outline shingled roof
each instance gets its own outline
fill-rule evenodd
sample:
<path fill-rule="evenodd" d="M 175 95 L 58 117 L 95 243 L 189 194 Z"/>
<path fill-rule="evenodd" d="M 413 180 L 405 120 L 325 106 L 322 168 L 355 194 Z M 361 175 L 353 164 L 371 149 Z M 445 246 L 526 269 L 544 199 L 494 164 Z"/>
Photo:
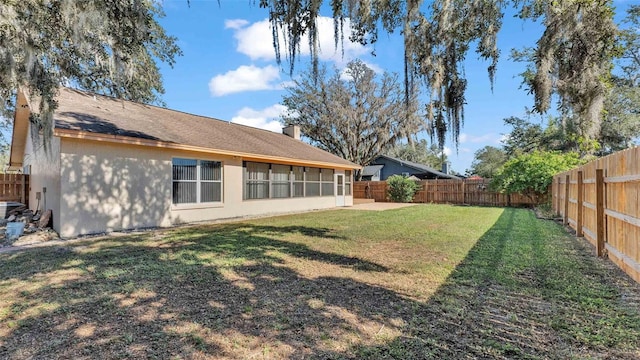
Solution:
<path fill-rule="evenodd" d="M 385 158 L 392 161 L 405 166 L 415 169 L 420 172 L 425 173 L 429 173 L 433 175 L 437 178 L 446 179 L 452 179 L 461 180 L 461 178 L 457 176 L 451 174 L 447 174 L 425 165 L 385 155 L 381 155 L 375 159 L 381 158 Z M 377 162 L 374 159 L 373 163 Z"/>
<path fill-rule="evenodd" d="M 279 159 L 291 162 L 305 162 L 323 164 L 331 164 L 345 168 L 360 168 L 358 165 L 286 135 L 220 120 L 149 105 L 126 101 L 67 88 L 61 88 L 57 98 L 58 106 L 54 116 L 55 124 L 54 134 L 61 136 L 92 138 L 92 133 L 110 136 L 114 139 L 138 139 L 140 144 L 164 144 L 166 148 L 175 145 L 183 145 L 190 148 L 252 158 Z"/>

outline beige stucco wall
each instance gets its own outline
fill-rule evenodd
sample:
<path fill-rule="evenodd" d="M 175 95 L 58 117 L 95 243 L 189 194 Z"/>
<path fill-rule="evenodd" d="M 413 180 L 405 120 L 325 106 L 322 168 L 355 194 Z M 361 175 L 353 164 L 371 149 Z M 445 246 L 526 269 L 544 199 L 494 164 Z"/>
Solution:
<path fill-rule="evenodd" d="M 124 229 L 160 226 L 167 226 L 171 224 L 167 196 L 172 192 L 167 176 L 171 176 L 171 161 L 168 155 L 148 147 L 119 145 L 62 138 L 61 150 L 61 223 L 58 231 L 62 237 L 71 237 L 79 235 Z"/>
<path fill-rule="evenodd" d="M 35 144 L 31 135 L 31 127 L 29 127 L 25 148 L 23 162 L 23 166 L 30 167 L 29 206 L 34 212 L 38 210 L 43 211 L 51 208 L 53 215 L 52 217 L 54 229 L 60 229 L 60 139 L 56 137 L 52 137 L 46 148 L 42 143 L 41 136 Z M 40 200 L 36 199 L 39 192 L 40 194 Z"/>
<path fill-rule="evenodd" d="M 65 238 L 86 234 L 137 228 L 170 226 L 174 224 L 258 215 L 331 208 L 336 206 L 336 197 L 322 197 L 266 200 L 242 200 L 243 180 L 242 158 L 182 151 L 63 138 L 60 150 L 60 222 L 56 230 Z M 223 161 L 223 202 L 215 205 L 173 205 L 171 200 L 172 178 L 172 157 L 179 157 Z M 345 197 L 345 205 L 352 205 L 353 197 Z"/>

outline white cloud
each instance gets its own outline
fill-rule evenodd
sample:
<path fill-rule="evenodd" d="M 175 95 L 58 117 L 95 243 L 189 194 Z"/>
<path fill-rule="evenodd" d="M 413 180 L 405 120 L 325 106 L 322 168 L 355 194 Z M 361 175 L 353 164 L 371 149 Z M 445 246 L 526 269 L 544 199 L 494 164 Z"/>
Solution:
<path fill-rule="evenodd" d="M 224 23 L 225 29 L 231 29 L 238 30 L 245 26 L 249 24 L 249 21 L 248 21 L 244 19 L 226 19 Z"/>
<path fill-rule="evenodd" d="M 262 90 L 281 89 L 282 85 L 280 82 L 280 70 L 275 66 L 269 65 L 265 67 L 257 67 L 253 65 L 248 66 L 244 65 L 234 70 L 229 71 L 224 74 L 214 76 L 209 83 L 210 93 L 214 96 L 220 96 L 238 92 Z"/>
<path fill-rule="evenodd" d="M 444 155 L 449 156 L 452 154 L 452 150 L 448 147 L 445 146 L 443 149 L 443 151 L 438 155 L 442 155 L 440 154 L 444 153 Z"/>
<path fill-rule="evenodd" d="M 232 118 L 231 122 L 254 127 L 272 131 L 278 133 L 282 133 L 282 126 L 278 119 L 281 115 L 286 113 L 288 109 L 283 105 L 279 104 L 275 104 L 260 111 L 249 107 L 245 107 L 240 110 L 235 117 Z"/>
<path fill-rule="evenodd" d="M 253 23 L 250 26 L 248 22 L 243 24 L 240 19 L 226 21 L 224 26 L 234 30 L 234 36 L 238 42 L 236 50 L 239 52 L 248 56 L 253 60 L 262 60 L 271 61 L 275 59 L 275 51 L 273 46 L 273 42 L 271 25 L 268 19 Z M 350 20 L 346 18 L 344 26 L 344 58 L 343 58 L 340 44 L 336 50 L 334 40 L 334 27 L 332 18 L 322 16 L 317 19 L 319 39 L 319 59 L 326 61 L 333 61 L 341 65 L 369 51 L 370 50 L 360 44 L 350 42 L 348 39 L 351 33 L 350 28 Z M 306 36 L 300 40 L 300 55 L 309 55 L 310 51 L 308 45 L 308 37 Z M 285 36 L 281 30 L 279 43 L 283 58 L 286 55 L 287 47 L 283 38 Z"/>

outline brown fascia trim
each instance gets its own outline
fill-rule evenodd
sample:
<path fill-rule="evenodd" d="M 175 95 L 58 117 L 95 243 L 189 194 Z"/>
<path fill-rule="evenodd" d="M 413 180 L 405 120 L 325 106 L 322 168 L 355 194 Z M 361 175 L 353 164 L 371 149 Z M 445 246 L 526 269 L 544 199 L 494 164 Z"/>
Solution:
<path fill-rule="evenodd" d="M 31 105 L 28 94 L 24 88 L 20 87 L 17 91 L 11 139 L 9 150 L 8 169 L 12 171 L 21 170 L 23 166 L 24 151 L 26 146 L 26 137 L 28 136 L 29 126 L 29 115 L 24 115 L 28 118 L 18 118 L 18 114 L 24 114 L 23 109 L 30 113 Z M 15 153 L 18 151 L 16 143 L 18 136 L 23 140 L 21 144 L 22 148 L 22 153 Z M 13 160 L 16 156 L 20 159 L 13 162 Z"/>
<path fill-rule="evenodd" d="M 143 139 L 125 136 L 95 133 L 77 130 L 65 129 L 58 128 L 54 130 L 54 135 L 63 138 L 68 138 L 107 142 L 121 144 L 144 146 L 168 149 L 180 150 L 240 157 L 244 160 L 266 162 L 272 162 L 290 165 L 312 166 L 349 170 L 355 169 L 359 171 L 362 167 L 355 165 L 351 166 L 335 163 L 316 161 L 309 161 L 283 157 L 273 156 L 265 156 L 257 154 L 229 151 L 174 143 L 155 140 Z"/>

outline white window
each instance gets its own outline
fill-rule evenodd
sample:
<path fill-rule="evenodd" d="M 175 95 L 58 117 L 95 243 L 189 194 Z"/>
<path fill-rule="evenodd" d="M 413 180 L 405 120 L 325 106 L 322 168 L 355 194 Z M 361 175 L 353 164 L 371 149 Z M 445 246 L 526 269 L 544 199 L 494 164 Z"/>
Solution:
<path fill-rule="evenodd" d="M 192 159 L 174 158 L 172 161 L 173 168 L 172 175 L 172 198 L 173 204 L 212 203 L 222 201 L 222 163 L 218 161 L 200 160 Z"/>
<path fill-rule="evenodd" d="M 271 179 L 272 198 L 286 198 L 290 197 L 291 189 L 290 177 L 291 173 L 291 166 L 287 165 L 271 164 Z"/>
<path fill-rule="evenodd" d="M 320 168 L 305 168 L 305 196 L 307 197 L 320 196 Z"/>
<path fill-rule="evenodd" d="M 352 183 L 352 171 L 350 170 L 345 170 L 345 195 L 349 196 L 352 195 L 351 185 Z"/>
<path fill-rule="evenodd" d="M 333 196 L 334 194 L 334 170 L 332 169 L 322 169 L 321 172 L 321 178 L 322 184 L 321 186 L 322 196 Z"/>
<path fill-rule="evenodd" d="M 269 198 L 269 169 L 270 165 L 267 163 L 245 162 L 245 190 L 244 199 L 262 199 Z"/>
<path fill-rule="evenodd" d="M 304 167 L 300 166 L 292 166 L 293 178 L 293 197 L 304 197 L 305 191 Z"/>
<path fill-rule="evenodd" d="M 264 199 L 302 197 L 329 196 L 334 196 L 334 170 L 299 166 L 252 162 L 244 162 L 244 194 L 243 198 L 246 200 L 255 199 Z"/>

